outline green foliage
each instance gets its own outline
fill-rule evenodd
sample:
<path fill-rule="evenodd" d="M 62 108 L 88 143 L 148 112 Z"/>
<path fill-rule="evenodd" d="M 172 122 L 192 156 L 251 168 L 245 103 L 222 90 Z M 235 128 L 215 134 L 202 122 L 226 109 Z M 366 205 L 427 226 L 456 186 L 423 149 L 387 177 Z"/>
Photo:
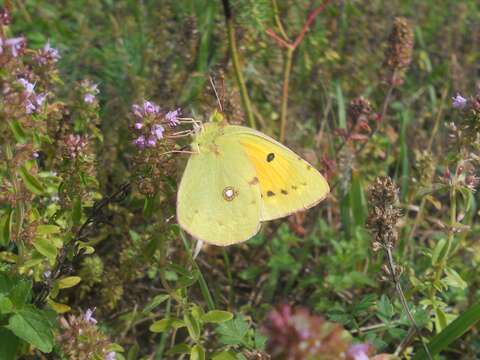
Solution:
<path fill-rule="evenodd" d="M 39 349 L 40 351 L 48 353 L 52 351 L 54 344 L 53 330 L 55 325 L 52 321 L 51 313 L 45 310 L 41 310 L 29 304 L 32 296 L 32 282 L 25 278 L 18 276 L 10 276 L 5 273 L 0 273 L 0 322 L 3 326 L 0 336 L 0 342 L 3 353 L 2 359 L 15 359 L 19 350 L 20 340 L 24 341 Z"/>

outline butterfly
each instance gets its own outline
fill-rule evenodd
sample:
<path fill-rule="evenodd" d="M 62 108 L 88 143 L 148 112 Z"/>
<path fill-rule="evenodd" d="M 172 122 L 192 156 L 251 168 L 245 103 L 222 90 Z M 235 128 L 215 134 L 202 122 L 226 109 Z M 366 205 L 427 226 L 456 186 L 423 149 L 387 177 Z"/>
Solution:
<path fill-rule="evenodd" d="M 243 126 L 231 125 L 224 121 L 203 123 L 191 144 L 192 154 L 188 161 L 181 180 L 177 196 L 177 219 L 181 228 L 194 237 L 204 242 L 221 246 L 225 246 L 245 241 L 254 236 L 259 230 L 262 222 L 284 217 L 298 211 L 313 207 L 325 198 L 329 192 L 329 185 L 323 176 L 310 164 L 285 146 L 259 131 Z"/>

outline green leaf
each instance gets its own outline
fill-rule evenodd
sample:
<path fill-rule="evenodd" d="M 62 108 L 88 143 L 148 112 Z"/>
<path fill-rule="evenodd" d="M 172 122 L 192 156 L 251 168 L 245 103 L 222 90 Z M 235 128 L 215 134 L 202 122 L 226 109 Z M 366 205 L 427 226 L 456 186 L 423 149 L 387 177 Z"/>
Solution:
<path fill-rule="evenodd" d="M 193 346 L 190 353 L 190 359 L 193 360 L 205 360 L 205 351 L 203 347 L 199 344 L 197 344 Z"/>
<path fill-rule="evenodd" d="M 336 95 L 338 110 L 338 127 L 344 129 L 346 129 L 346 111 L 345 100 L 340 83 L 339 81 L 335 81 L 335 85 Z"/>
<path fill-rule="evenodd" d="M 143 314 L 146 314 L 150 312 L 155 308 L 165 301 L 169 298 L 169 295 L 165 294 L 161 294 L 154 297 L 146 306 L 143 311 Z"/>
<path fill-rule="evenodd" d="M 17 350 L 20 343 L 20 339 L 12 333 L 12 332 L 5 328 L 0 327 L 0 359 L 5 360 L 13 360 L 17 359 Z"/>
<path fill-rule="evenodd" d="M 166 353 L 166 355 L 167 355 L 186 354 L 191 352 L 191 348 L 188 344 L 184 343 L 179 343 L 181 344 L 178 344 L 169 349 Z"/>
<path fill-rule="evenodd" d="M 33 175 L 29 172 L 23 166 L 19 168 L 20 177 L 21 176 L 28 190 L 35 194 L 40 195 L 44 193 L 44 189 L 40 181 Z"/>
<path fill-rule="evenodd" d="M 59 233 L 61 229 L 60 228 L 60 227 L 55 225 L 51 225 L 47 224 L 48 225 L 38 225 L 37 228 L 37 234 L 42 235 L 46 235 Z"/>
<path fill-rule="evenodd" d="M 454 320 L 430 341 L 428 345 L 432 356 L 438 354 L 466 332 L 476 323 L 480 320 L 480 303 L 477 303 L 468 309 Z M 412 360 L 423 360 L 428 359 L 427 355 L 423 349 L 420 349 L 415 355 Z"/>
<path fill-rule="evenodd" d="M 237 360 L 237 357 L 232 353 L 228 351 L 223 351 L 225 352 L 222 352 L 213 356 L 212 359 L 213 360 Z"/>
<path fill-rule="evenodd" d="M 0 272 L 0 294 L 8 294 L 15 285 L 14 279 L 13 279 L 7 275 L 9 274 Z"/>
<path fill-rule="evenodd" d="M 95 252 L 95 249 L 91 246 L 86 243 L 81 241 L 77 241 L 76 244 L 79 250 L 83 250 L 83 254 L 86 255 L 87 255 L 91 254 Z"/>
<path fill-rule="evenodd" d="M 71 217 L 73 225 L 75 226 L 79 225 L 81 220 L 82 214 L 82 206 L 81 201 L 79 197 L 76 197 L 73 202 Z"/>
<path fill-rule="evenodd" d="M 54 263 L 56 259 L 57 253 L 57 249 L 53 243 L 50 239 L 42 238 L 38 238 L 34 241 L 33 245 L 36 250 L 41 254 L 45 256 L 52 263 Z"/>
<path fill-rule="evenodd" d="M 173 324 L 173 319 L 160 319 L 162 320 L 155 321 L 149 328 L 150 331 L 156 333 L 164 332 L 165 331 L 171 328 L 172 322 Z"/>
<path fill-rule="evenodd" d="M 446 244 L 446 239 L 443 238 L 439 240 L 434 249 L 432 255 L 432 265 L 435 266 L 438 262 L 440 258 L 440 260 L 442 259 L 441 254 L 442 254 Z"/>
<path fill-rule="evenodd" d="M 139 346 L 136 342 L 129 350 L 127 356 L 127 360 L 135 360 L 139 358 L 140 347 Z"/>
<path fill-rule="evenodd" d="M 381 319 L 380 320 L 386 323 L 390 322 L 390 321 L 394 314 L 394 308 L 387 296 L 384 295 L 383 294 L 378 302 L 378 312 L 377 316 Z"/>
<path fill-rule="evenodd" d="M 255 332 L 254 340 L 255 348 L 260 350 L 264 350 L 266 342 L 267 342 L 267 337 L 262 334 L 258 331 Z"/>
<path fill-rule="evenodd" d="M 30 302 L 32 293 L 32 282 L 29 280 L 21 278 L 17 278 L 16 281 L 11 289 L 8 297 L 12 302 L 15 308 L 20 309 L 26 304 Z"/>
<path fill-rule="evenodd" d="M 248 325 L 246 321 L 241 317 L 237 317 L 237 318 L 221 324 L 218 326 L 216 330 L 220 337 L 219 341 L 225 345 L 239 345 L 245 343 L 245 337 L 247 333 L 248 329 Z"/>
<path fill-rule="evenodd" d="M 201 327 L 199 322 L 192 316 L 186 313 L 184 315 L 184 323 L 186 324 L 190 337 L 195 341 L 199 341 L 201 331 Z"/>
<path fill-rule="evenodd" d="M 14 136 L 16 141 L 20 143 L 24 143 L 26 137 L 25 132 L 23 128 L 20 123 L 16 120 L 12 120 L 7 122 Z"/>
<path fill-rule="evenodd" d="M 164 319 L 156 321 L 149 327 L 150 331 L 155 332 L 163 332 L 172 328 L 176 329 L 179 328 L 186 326 L 184 322 L 178 319 L 170 318 L 166 319 Z"/>
<path fill-rule="evenodd" d="M 459 288 L 463 290 L 467 288 L 467 284 L 462 278 L 454 269 L 450 268 L 445 268 L 445 270 L 446 278 L 442 280 L 446 285 Z"/>
<path fill-rule="evenodd" d="M 3 294 L 0 294 L 0 314 L 7 314 L 12 312 L 13 310 L 13 304 L 11 300 Z"/>
<path fill-rule="evenodd" d="M 222 323 L 230 320 L 233 318 L 233 314 L 231 312 L 218 310 L 213 310 L 206 313 L 206 314 L 202 316 L 201 320 L 205 322 L 206 323 Z"/>
<path fill-rule="evenodd" d="M 447 318 L 445 312 L 441 309 L 437 307 L 435 310 L 435 325 L 437 333 L 442 331 L 447 325 Z"/>
<path fill-rule="evenodd" d="M 68 276 L 70 277 L 65 277 L 59 280 L 58 283 L 59 289 L 62 289 L 74 287 L 76 285 L 81 281 L 81 278 L 77 276 Z"/>
<path fill-rule="evenodd" d="M 0 219 L 0 245 L 5 246 L 10 242 L 10 236 L 12 224 L 12 218 L 13 212 L 12 210 L 8 210 Z"/>
<path fill-rule="evenodd" d="M 19 311 L 9 319 L 9 323 L 6 327 L 14 333 L 15 335 L 36 347 L 41 351 L 47 353 L 52 351 L 54 338 L 51 324 L 43 311 L 30 307 L 31 308 L 26 308 Z"/>

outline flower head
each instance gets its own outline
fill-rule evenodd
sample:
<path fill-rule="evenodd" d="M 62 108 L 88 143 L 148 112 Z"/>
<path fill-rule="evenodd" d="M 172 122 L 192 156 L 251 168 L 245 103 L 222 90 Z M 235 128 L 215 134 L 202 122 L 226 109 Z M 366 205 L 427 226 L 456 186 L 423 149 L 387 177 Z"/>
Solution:
<path fill-rule="evenodd" d="M 144 101 L 143 108 L 144 114 L 147 115 L 157 114 L 160 110 L 160 107 L 153 103 L 149 101 Z"/>
<path fill-rule="evenodd" d="M 66 149 L 67 151 L 67 155 L 72 158 L 76 158 L 83 153 L 86 148 L 88 143 L 86 138 L 79 135 L 69 134 L 66 138 L 64 142 L 65 142 Z"/>
<path fill-rule="evenodd" d="M 21 78 L 16 81 L 21 84 L 25 89 L 25 91 L 27 95 L 31 95 L 34 91 L 35 84 L 30 83 L 29 81 L 23 78 Z"/>
<path fill-rule="evenodd" d="M 152 132 L 151 130 L 152 135 L 153 135 L 159 140 L 163 138 L 163 134 L 165 130 L 163 126 L 158 124 L 154 124 L 152 127 Z"/>
<path fill-rule="evenodd" d="M 25 110 L 26 114 L 31 114 L 36 111 L 36 107 L 31 100 L 27 99 L 25 103 Z"/>
<path fill-rule="evenodd" d="M 95 307 L 92 311 L 92 309 L 87 309 L 87 310 L 84 315 L 84 319 L 86 322 L 94 325 L 97 324 L 97 320 L 94 318 L 93 317 L 93 312 L 95 311 Z"/>
<path fill-rule="evenodd" d="M 47 94 L 46 93 L 42 93 L 37 95 L 36 94 L 35 99 L 36 104 L 38 107 L 42 106 L 47 96 Z"/>
<path fill-rule="evenodd" d="M 38 51 L 38 53 L 35 57 L 35 59 L 39 64 L 44 65 L 48 64 L 49 62 L 54 63 L 58 62 L 61 56 L 60 57 L 59 51 L 55 48 L 51 47 L 50 41 L 47 41 L 47 42 L 42 49 Z"/>
<path fill-rule="evenodd" d="M 135 139 L 133 143 L 139 148 L 142 149 L 145 147 L 145 137 L 142 135 L 140 136 L 136 139 Z"/>
<path fill-rule="evenodd" d="M 347 351 L 347 359 L 356 360 L 369 360 L 369 355 L 373 349 L 371 345 L 366 343 L 361 343 L 359 344 L 355 344 L 350 346 Z"/>
<path fill-rule="evenodd" d="M 6 8 L 2 7 L 0 9 L 0 24 L 5 26 L 9 25 L 11 21 L 11 17 L 9 12 Z"/>
<path fill-rule="evenodd" d="M 274 358 L 299 359 L 317 358 L 336 359 L 341 359 L 350 344 L 346 333 L 340 325 L 328 322 L 322 318 L 312 314 L 305 308 L 294 309 L 285 304 L 276 308 L 270 312 L 265 323 L 264 330 L 268 338 L 268 342 L 267 346 L 269 354 Z"/>
<path fill-rule="evenodd" d="M 452 98 L 452 105 L 453 107 L 458 109 L 462 109 L 466 106 L 467 102 L 467 99 L 460 94 L 458 92 L 456 96 Z"/>
<path fill-rule="evenodd" d="M 84 102 L 88 104 L 92 104 L 95 100 L 95 95 L 90 93 L 88 93 L 84 95 Z"/>
<path fill-rule="evenodd" d="M 17 38 L 12 38 L 5 40 L 5 45 L 10 47 L 11 53 L 13 57 L 18 57 L 18 55 L 22 52 L 26 45 L 26 41 L 24 37 L 19 37 Z"/>
<path fill-rule="evenodd" d="M 116 353 L 114 352 L 110 352 L 106 354 L 104 358 L 104 360 L 115 360 L 116 358 Z"/>
<path fill-rule="evenodd" d="M 83 94 L 84 94 L 83 98 L 84 102 L 88 104 L 92 104 L 94 103 L 96 99 L 96 95 L 99 94 L 98 84 L 94 84 L 90 81 L 88 80 L 84 80 L 81 85 L 82 85 Z"/>
<path fill-rule="evenodd" d="M 142 120 L 146 118 L 147 117 L 153 117 L 159 114 L 160 112 L 160 107 L 154 103 L 147 100 L 144 100 L 143 105 L 141 106 L 137 104 L 132 105 L 132 111 L 135 116 L 139 119 Z"/>
<path fill-rule="evenodd" d="M 156 139 L 153 137 L 152 137 L 148 139 L 146 144 L 148 148 L 149 147 L 154 147 L 156 144 Z"/>
<path fill-rule="evenodd" d="M 178 109 L 176 110 L 167 112 L 167 113 L 165 116 L 165 118 L 169 124 L 169 125 L 173 127 L 179 124 L 178 116 L 180 113 L 180 109 Z"/>

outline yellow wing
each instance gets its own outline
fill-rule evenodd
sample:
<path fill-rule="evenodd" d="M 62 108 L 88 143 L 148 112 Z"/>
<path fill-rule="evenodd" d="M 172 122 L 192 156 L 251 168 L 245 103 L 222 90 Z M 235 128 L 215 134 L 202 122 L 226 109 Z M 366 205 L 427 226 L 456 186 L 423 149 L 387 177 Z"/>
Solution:
<path fill-rule="evenodd" d="M 292 151 L 275 140 L 260 132 L 249 128 L 238 126 L 228 126 L 225 135 L 232 135 L 239 141 L 255 169 L 261 192 L 262 204 L 261 221 L 266 221 L 283 217 L 298 211 L 313 207 L 325 198 L 329 192 L 329 185 L 323 176 L 311 165 Z"/>
<path fill-rule="evenodd" d="M 223 246 L 229 245 L 247 240 L 258 232 L 260 227 L 261 205 L 260 187 L 251 180 L 255 178 L 255 170 L 239 143 L 230 139 L 219 139 L 214 143 L 205 138 L 201 138 L 202 144 L 200 152 L 191 156 L 188 162 L 180 184 L 177 199 L 177 218 L 181 227 L 193 236 L 208 243 Z"/>

